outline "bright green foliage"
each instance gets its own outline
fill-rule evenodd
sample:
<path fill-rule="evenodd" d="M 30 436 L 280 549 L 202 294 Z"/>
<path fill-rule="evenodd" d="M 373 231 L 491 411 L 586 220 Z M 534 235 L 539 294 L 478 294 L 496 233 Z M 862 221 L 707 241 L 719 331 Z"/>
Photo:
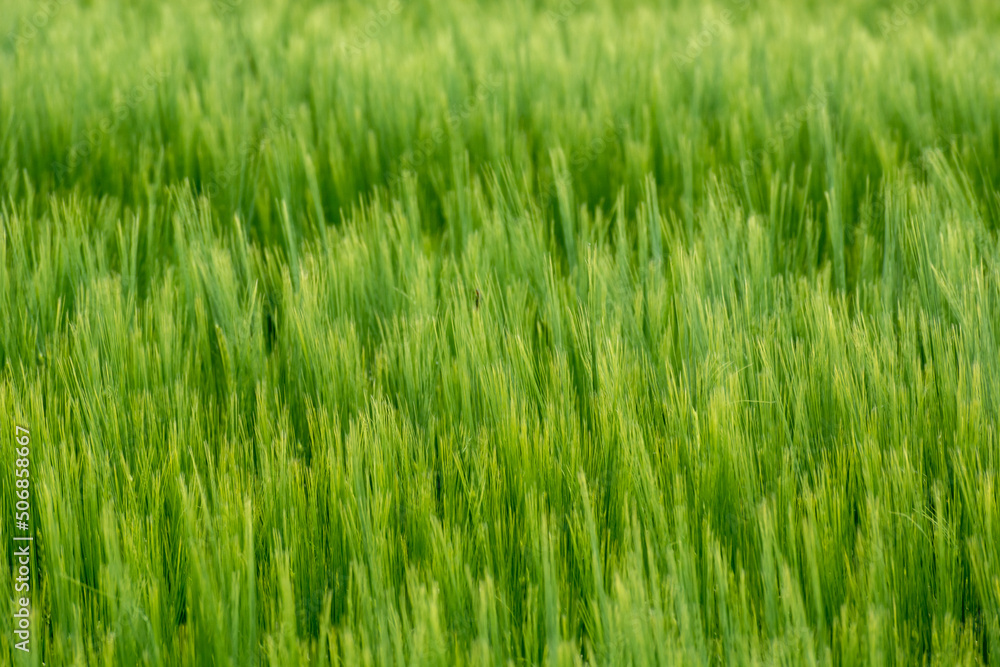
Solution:
<path fill-rule="evenodd" d="M 13 650 L 11 611 L 0 613 L 0 663 L 63 665 L 526 664 L 943 665 L 1000 663 L 1000 85 L 1000 5 L 993 0 L 795 2 L 791 0 L 488 2 L 409 0 L 371 4 L 309 0 L 2 0 L 0 63 L 0 592 L 13 591 L 14 425 L 31 426 L 36 581 L 33 654 Z"/>

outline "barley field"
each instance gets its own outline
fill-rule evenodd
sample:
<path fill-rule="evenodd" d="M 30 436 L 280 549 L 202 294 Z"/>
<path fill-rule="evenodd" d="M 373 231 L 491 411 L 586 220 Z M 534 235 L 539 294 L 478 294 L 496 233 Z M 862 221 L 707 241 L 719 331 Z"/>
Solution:
<path fill-rule="evenodd" d="M 244 665 L 1000 665 L 1000 5 L 993 0 L 657 0 L 173 0 L 2 0 L 0 33 L 0 665 L 207 666 Z"/>

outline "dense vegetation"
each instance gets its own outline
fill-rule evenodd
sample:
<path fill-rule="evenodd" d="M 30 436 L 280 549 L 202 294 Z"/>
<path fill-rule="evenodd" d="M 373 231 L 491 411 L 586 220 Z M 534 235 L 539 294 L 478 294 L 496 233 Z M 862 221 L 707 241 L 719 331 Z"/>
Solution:
<path fill-rule="evenodd" d="M 792 0 L 483 2 L 402 0 L 371 4 L 309 0 L 4 0 L 0 26 L 0 498 L 0 591 L 13 591 L 14 425 L 30 427 L 34 566 L 32 653 L 15 650 L 10 610 L 0 619 L 0 663 L 63 665 L 524 664 L 1000 664 L 1000 195 L 1000 5 L 993 0 L 796 2 Z"/>

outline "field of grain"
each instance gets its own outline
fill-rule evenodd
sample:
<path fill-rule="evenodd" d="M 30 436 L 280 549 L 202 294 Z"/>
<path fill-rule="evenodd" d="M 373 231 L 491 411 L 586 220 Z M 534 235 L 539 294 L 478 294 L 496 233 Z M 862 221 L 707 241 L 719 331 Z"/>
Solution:
<path fill-rule="evenodd" d="M 3 0 L 0 15 L 0 486 L 0 665 L 43 665 L 933 665 L 1000 665 L 1000 5 L 994 0 L 728 0 L 374 0 Z M 18 578 L 23 545 L 32 548 L 26 590 Z M 22 607 L 31 638 L 19 648 Z"/>

